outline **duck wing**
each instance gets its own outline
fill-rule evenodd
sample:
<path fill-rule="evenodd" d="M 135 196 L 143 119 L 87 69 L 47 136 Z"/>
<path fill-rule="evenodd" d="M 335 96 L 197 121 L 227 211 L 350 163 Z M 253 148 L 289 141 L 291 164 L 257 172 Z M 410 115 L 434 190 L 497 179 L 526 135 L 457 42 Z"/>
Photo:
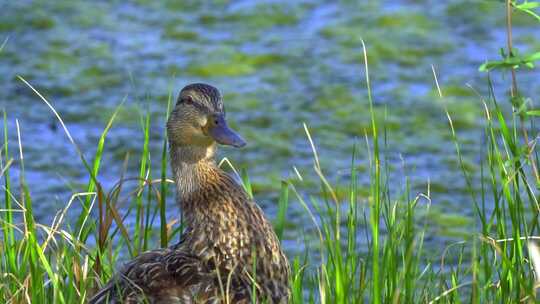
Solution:
<path fill-rule="evenodd" d="M 121 303 L 211 303 L 213 298 L 218 294 L 211 274 L 197 257 L 171 248 L 147 251 L 125 265 L 121 271 L 111 279 L 107 285 L 89 300 L 88 304 Z"/>

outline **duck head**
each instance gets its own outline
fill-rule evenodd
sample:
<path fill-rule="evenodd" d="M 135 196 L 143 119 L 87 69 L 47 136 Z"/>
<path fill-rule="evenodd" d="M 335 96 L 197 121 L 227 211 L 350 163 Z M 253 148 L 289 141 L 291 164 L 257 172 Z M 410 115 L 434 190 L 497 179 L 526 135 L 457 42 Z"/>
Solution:
<path fill-rule="evenodd" d="M 210 85 L 201 83 L 189 84 L 181 90 L 174 109 L 171 114 L 167 123 L 167 129 L 169 141 L 171 146 L 180 147 L 207 148 L 212 147 L 217 143 L 237 147 L 243 147 L 247 143 L 239 135 L 228 126 L 225 117 L 225 112 L 221 95 L 218 89 Z"/>

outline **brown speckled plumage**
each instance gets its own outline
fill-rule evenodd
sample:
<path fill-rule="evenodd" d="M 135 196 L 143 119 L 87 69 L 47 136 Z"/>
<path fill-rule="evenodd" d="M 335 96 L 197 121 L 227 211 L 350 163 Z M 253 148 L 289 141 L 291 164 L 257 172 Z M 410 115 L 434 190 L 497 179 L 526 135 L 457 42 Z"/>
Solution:
<path fill-rule="evenodd" d="M 226 126 L 220 93 L 214 87 L 203 84 L 191 84 L 181 91 L 177 105 L 171 115 L 167 126 L 169 139 L 172 169 L 177 189 L 177 197 L 186 221 L 186 228 L 178 245 L 143 253 L 128 264 L 88 303 L 251 303 L 253 298 L 258 303 L 287 303 L 289 296 L 288 278 L 290 273 L 288 261 L 270 224 L 259 207 L 251 200 L 241 186 L 215 164 L 214 157 L 217 142 L 242 147 L 243 141 Z"/>

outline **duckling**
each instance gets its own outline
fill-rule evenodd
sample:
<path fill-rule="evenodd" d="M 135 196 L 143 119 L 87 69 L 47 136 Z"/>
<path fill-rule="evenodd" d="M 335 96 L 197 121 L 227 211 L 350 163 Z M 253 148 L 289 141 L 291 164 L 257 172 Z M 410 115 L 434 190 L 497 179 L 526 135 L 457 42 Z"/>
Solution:
<path fill-rule="evenodd" d="M 218 144 L 236 147 L 242 147 L 247 143 L 227 125 L 221 93 L 215 87 L 201 83 L 189 84 L 182 89 L 167 124 L 171 166 L 176 186 L 176 199 L 184 215 L 186 228 L 177 245 L 144 253 L 129 262 L 113 277 L 109 283 L 90 300 L 89 304 L 110 303 L 274 303 L 287 303 L 290 295 L 289 284 L 290 266 L 273 229 L 263 212 L 232 177 L 218 167 L 214 158 Z"/>

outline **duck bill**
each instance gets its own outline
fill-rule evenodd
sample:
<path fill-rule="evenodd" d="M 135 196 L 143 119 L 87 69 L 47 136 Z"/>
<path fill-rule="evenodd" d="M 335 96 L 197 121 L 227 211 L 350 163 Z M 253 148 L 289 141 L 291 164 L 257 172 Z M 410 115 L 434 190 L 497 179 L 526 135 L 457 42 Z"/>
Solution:
<path fill-rule="evenodd" d="M 228 126 L 223 116 L 221 115 L 214 118 L 212 122 L 212 126 L 208 127 L 208 134 L 217 142 L 223 145 L 227 145 L 239 148 L 245 146 L 246 144 L 245 140 L 238 134 Z"/>

